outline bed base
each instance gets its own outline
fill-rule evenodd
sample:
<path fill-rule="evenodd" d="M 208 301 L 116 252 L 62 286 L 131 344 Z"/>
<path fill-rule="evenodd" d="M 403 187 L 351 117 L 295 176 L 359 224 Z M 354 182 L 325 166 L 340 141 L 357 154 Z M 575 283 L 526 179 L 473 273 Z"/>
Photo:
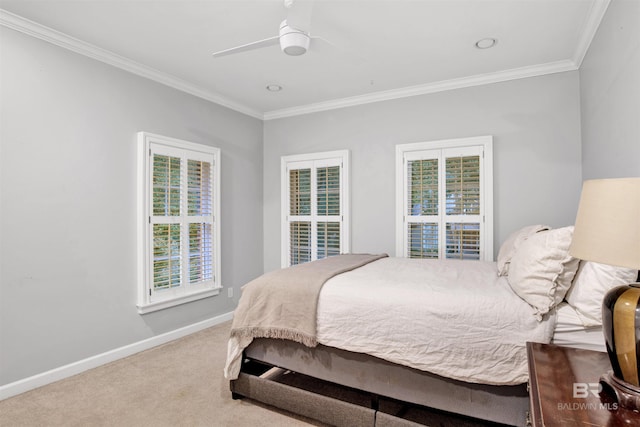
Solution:
<path fill-rule="evenodd" d="M 234 398 L 247 397 L 333 425 L 365 426 L 400 425 L 418 425 L 411 422 L 389 422 L 387 414 L 378 411 L 378 396 L 497 423 L 516 426 L 527 426 L 528 420 L 529 399 L 526 385 L 510 386 L 501 386 L 467 383 L 391 363 L 375 357 L 320 345 L 313 349 L 288 340 L 256 339 L 246 348 L 240 376 L 230 384 Z M 363 392 L 372 400 L 367 404 L 357 403 L 316 395 L 317 400 L 313 400 L 309 392 L 270 380 L 269 375 L 257 376 L 255 370 L 257 365 L 265 368 L 259 369 L 262 373 L 270 367 L 276 367 Z M 326 419 L 327 413 L 339 414 L 331 419 Z M 326 406 L 330 404 L 338 406 L 328 411 Z"/>

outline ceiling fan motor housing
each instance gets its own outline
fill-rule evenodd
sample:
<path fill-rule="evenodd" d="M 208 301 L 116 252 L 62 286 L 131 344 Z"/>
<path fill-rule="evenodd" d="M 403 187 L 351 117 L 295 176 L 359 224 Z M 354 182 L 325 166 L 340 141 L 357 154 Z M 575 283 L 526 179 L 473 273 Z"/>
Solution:
<path fill-rule="evenodd" d="M 289 26 L 285 19 L 281 24 L 279 34 L 279 40 L 282 52 L 292 56 L 298 56 L 304 54 L 309 49 L 310 39 L 309 35 L 302 31 Z"/>

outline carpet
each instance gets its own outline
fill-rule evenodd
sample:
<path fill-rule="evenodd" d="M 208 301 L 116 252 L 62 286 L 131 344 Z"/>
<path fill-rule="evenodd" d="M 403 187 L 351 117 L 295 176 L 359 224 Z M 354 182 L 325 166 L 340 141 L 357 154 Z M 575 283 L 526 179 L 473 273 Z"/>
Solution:
<path fill-rule="evenodd" d="M 152 427 L 197 426 L 243 427 L 248 426 L 325 426 L 325 424 L 247 399 L 232 400 L 228 381 L 222 377 L 231 322 L 226 322 L 188 336 L 5 400 L 0 401 L 0 427 L 41 426 L 116 426 L 121 427 L 148 426 Z M 394 402 L 380 402 L 390 407 L 389 412 L 403 412 L 409 419 L 434 427 L 483 427 L 490 424 L 424 408 L 393 407 Z M 362 399 L 351 391 L 347 392 L 328 384 L 319 384 L 308 378 L 290 375 L 286 377 L 291 384 L 311 390 L 318 388 L 347 400 Z"/>

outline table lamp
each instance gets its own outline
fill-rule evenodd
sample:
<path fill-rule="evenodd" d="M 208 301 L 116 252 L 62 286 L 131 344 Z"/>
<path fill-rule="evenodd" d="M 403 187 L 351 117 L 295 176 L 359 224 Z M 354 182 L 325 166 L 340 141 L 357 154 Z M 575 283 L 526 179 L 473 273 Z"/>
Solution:
<path fill-rule="evenodd" d="M 569 251 L 572 256 L 581 259 L 616 266 L 640 269 L 640 178 L 588 180 L 584 182 L 571 245 Z M 605 295 L 602 307 L 602 322 L 606 346 L 612 369 L 601 378 L 601 385 L 610 387 L 621 406 L 633 409 L 640 409 L 640 282 L 611 288 Z"/>

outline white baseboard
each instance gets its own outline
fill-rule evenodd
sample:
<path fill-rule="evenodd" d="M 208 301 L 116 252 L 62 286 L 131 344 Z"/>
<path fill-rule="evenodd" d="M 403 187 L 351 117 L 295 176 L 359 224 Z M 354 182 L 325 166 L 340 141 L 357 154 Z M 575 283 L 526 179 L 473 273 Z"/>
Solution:
<path fill-rule="evenodd" d="M 80 373 L 154 347 L 183 337 L 232 319 L 233 311 L 197 323 L 162 334 L 100 354 L 14 382 L 0 386 L 0 400 L 2 400 Z"/>

